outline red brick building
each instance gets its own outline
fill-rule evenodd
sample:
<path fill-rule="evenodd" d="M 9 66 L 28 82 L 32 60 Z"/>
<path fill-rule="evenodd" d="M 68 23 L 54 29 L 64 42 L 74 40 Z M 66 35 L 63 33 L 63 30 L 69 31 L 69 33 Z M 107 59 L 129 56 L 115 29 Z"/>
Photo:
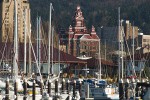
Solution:
<path fill-rule="evenodd" d="M 84 22 L 84 19 L 80 6 L 77 6 L 77 10 L 76 10 L 73 22 L 73 23 L 72 27 L 71 25 L 69 26 L 68 37 L 68 53 L 77 57 L 78 56 L 80 56 L 84 51 L 86 54 L 86 56 L 95 56 L 96 53 L 98 53 L 100 40 L 96 33 L 95 28 L 96 27 L 92 26 L 92 30 L 89 32 L 88 32 Z"/>

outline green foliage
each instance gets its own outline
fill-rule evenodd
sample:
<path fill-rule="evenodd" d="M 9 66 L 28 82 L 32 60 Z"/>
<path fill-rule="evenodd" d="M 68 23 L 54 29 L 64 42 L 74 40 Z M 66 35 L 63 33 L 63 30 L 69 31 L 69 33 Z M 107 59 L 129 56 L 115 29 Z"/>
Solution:
<path fill-rule="evenodd" d="M 79 78 L 83 78 L 85 77 L 81 74 L 79 74 Z"/>
<path fill-rule="evenodd" d="M 147 67 L 147 65 L 144 69 L 146 75 L 150 80 L 150 73 L 149 75 L 150 71 L 150 67 Z"/>
<path fill-rule="evenodd" d="M 93 76 L 89 74 L 86 76 L 89 78 L 93 78 Z"/>
<path fill-rule="evenodd" d="M 49 21 L 49 8 L 50 2 L 53 3 L 54 10 L 53 13 L 53 24 L 54 24 L 56 28 L 62 27 L 66 29 L 68 29 L 69 25 L 72 24 L 72 18 L 74 15 L 76 8 L 77 5 L 80 5 L 85 19 L 85 23 L 87 27 L 87 28 L 91 28 L 92 24 L 93 25 L 97 28 L 99 26 L 117 26 L 118 20 L 118 12 L 117 10 L 119 6 L 121 9 L 121 19 L 126 19 L 132 21 L 130 22 L 134 22 L 134 24 L 143 30 L 143 32 L 147 34 L 150 33 L 150 0 L 30 0 L 31 13 L 33 26 L 33 27 L 37 26 L 35 24 L 36 16 L 38 15 L 42 16 L 42 20 L 46 22 Z"/>

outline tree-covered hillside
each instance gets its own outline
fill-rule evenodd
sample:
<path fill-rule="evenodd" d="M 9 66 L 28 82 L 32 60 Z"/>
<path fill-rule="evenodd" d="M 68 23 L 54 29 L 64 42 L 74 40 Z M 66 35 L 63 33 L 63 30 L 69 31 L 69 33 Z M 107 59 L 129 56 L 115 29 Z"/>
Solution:
<path fill-rule="evenodd" d="M 134 22 L 134 26 L 135 25 L 142 29 L 145 34 L 150 34 L 150 0 L 30 0 L 31 13 L 32 19 L 32 24 L 34 28 L 35 26 L 36 16 L 39 15 L 41 16 L 43 21 L 43 24 L 47 30 L 46 26 L 47 28 L 49 17 L 49 7 L 50 3 L 52 3 L 54 9 L 52 17 L 53 21 L 53 24 L 57 29 L 61 27 L 68 29 L 68 27 L 71 23 L 72 25 L 72 18 L 74 15 L 77 5 L 80 5 L 85 19 L 85 23 L 88 28 L 91 28 L 91 25 L 94 25 L 96 28 L 102 26 L 116 26 L 118 23 L 118 7 L 122 8 L 121 9 L 121 18 L 127 20 L 131 20 L 129 21 Z"/>

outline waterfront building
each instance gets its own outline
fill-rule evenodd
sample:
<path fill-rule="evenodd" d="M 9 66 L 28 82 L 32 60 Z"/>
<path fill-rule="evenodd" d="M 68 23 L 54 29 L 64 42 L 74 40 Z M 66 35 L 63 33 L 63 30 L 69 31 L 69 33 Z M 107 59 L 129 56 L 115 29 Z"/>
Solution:
<path fill-rule="evenodd" d="M 14 20 L 14 0 L 2 0 L 0 3 L 0 26 L 1 24 L 0 33 L 1 33 L 0 36 L 0 42 L 7 42 L 5 41 L 13 42 Z M 27 0 L 16 0 L 17 2 L 17 11 L 18 23 L 17 21 L 18 25 L 18 36 L 19 42 L 24 42 L 24 41 L 25 25 L 26 27 L 26 31 L 28 35 L 26 36 L 31 36 L 31 32 L 30 32 L 31 27 L 30 16 L 30 8 L 29 1 Z M 25 20 L 26 17 L 26 22 Z M 8 36 L 8 41 L 7 39 Z"/>
<path fill-rule="evenodd" d="M 99 49 L 100 38 L 98 37 L 94 26 L 92 26 L 92 30 L 89 32 L 86 27 L 84 21 L 84 19 L 80 6 L 77 6 L 76 13 L 75 11 L 75 16 L 73 17 L 73 21 L 72 25 L 69 26 L 68 37 L 68 47 L 67 49 L 69 54 L 71 54 L 77 57 L 82 55 L 84 52 L 86 55 L 87 56 L 95 56 L 96 52 L 97 54 Z"/>
<path fill-rule="evenodd" d="M 149 48 L 150 50 L 150 35 L 143 35 L 143 33 L 139 33 L 138 38 L 138 46 L 137 50 L 139 50 L 141 54 L 142 53 L 146 53 L 150 52 Z"/>

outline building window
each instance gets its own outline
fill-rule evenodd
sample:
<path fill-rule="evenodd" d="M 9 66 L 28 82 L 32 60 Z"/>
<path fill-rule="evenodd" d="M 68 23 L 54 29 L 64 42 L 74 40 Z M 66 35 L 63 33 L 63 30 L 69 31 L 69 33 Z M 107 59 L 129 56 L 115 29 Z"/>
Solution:
<path fill-rule="evenodd" d="M 88 47 L 85 45 L 84 48 L 85 49 Z"/>
<path fill-rule="evenodd" d="M 9 5 L 6 5 L 5 8 L 8 9 L 9 7 Z"/>
<path fill-rule="evenodd" d="M 94 45 L 93 47 L 94 51 L 96 48 Z"/>
<path fill-rule="evenodd" d="M 146 42 L 146 39 L 143 39 L 143 42 Z"/>
<path fill-rule="evenodd" d="M 6 25 L 7 24 L 7 20 L 5 20 Z"/>
<path fill-rule="evenodd" d="M 8 3 L 9 1 L 10 0 L 5 0 L 5 3 Z"/>
<path fill-rule="evenodd" d="M 6 12 L 8 12 L 10 10 L 6 8 L 5 11 Z"/>
<path fill-rule="evenodd" d="M 10 24 L 5 24 L 5 27 L 8 27 L 9 25 Z"/>

